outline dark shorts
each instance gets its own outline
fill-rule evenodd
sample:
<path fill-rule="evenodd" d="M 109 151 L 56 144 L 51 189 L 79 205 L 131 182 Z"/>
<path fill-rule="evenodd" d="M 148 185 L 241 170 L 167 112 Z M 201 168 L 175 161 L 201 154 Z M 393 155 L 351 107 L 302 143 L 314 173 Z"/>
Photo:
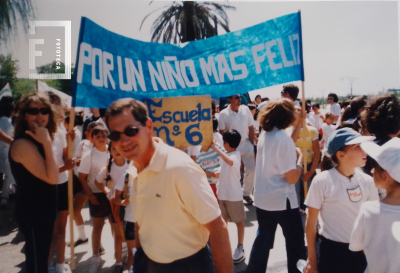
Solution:
<path fill-rule="evenodd" d="M 133 222 L 124 221 L 123 223 L 124 229 L 124 233 L 126 241 L 127 240 L 135 240 L 135 223 Z"/>
<path fill-rule="evenodd" d="M 110 215 L 111 211 L 111 209 L 110 202 L 105 193 L 93 193 L 93 195 L 95 195 L 99 204 L 100 205 L 94 205 L 90 202 L 90 198 L 89 201 L 89 206 L 90 216 L 96 218 L 96 217 L 100 218 L 103 217 L 107 217 Z"/>
<path fill-rule="evenodd" d="M 68 182 L 64 182 L 66 183 L 58 184 L 57 185 L 57 191 L 58 203 L 57 207 L 58 211 L 63 211 L 68 210 Z"/>
<path fill-rule="evenodd" d="M 82 188 L 82 186 L 80 182 L 78 177 L 74 174 L 73 175 L 73 192 L 74 196 L 78 193 L 82 193 L 82 191 L 84 195 L 85 194 Z"/>

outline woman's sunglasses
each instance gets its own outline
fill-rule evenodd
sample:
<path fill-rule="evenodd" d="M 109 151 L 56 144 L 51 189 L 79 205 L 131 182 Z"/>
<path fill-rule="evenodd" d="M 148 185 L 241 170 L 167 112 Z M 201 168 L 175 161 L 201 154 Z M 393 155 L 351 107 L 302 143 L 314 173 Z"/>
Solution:
<path fill-rule="evenodd" d="M 132 137 L 138 134 L 139 130 L 143 127 L 145 127 L 142 125 L 138 127 L 132 126 L 128 127 L 121 133 L 121 132 L 114 131 L 109 134 L 108 137 L 111 141 L 116 141 L 120 140 L 121 136 L 122 133 L 124 134 L 129 137 Z"/>
<path fill-rule="evenodd" d="M 46 115 L 50 114 L 51 111 L 50 108 L 27 108 L 26 113 L 30 114 L 31 115 L 38 115 L 40 112 L 42 115 Z"/>

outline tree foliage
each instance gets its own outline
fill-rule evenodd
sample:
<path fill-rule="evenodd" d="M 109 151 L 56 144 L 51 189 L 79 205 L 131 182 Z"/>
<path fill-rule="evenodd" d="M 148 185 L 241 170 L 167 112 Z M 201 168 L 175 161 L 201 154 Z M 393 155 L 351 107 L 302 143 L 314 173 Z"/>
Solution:
<path fill-rule="evenodd" d="M 225 10 L 236 10 L 233 6 L 209 2 L 182 1 L 182 3 L 173 2 L 154 22 L 151 29 L 152 35 L 151 41 L 155 42 L 172 43 L 177 44 L 195 40 L 206 39 L 218 35 L 218 26 L 221 26 L 226 32 L 230 32 L 229 27 L 229 20 Z M 140 27 L 141 28 L 144 22 L 154 11 L 144 18 Z"/>
<path fill-rule="evenodd" d="M 62 61 L 58 66 L 56 61 L 53 61 L 53 62 L 36 68 L 37 72 L 41 74 L 66 73 L 65 72 L 65 65 Z M 56 82 L 56 86 L 53 87 L 69 95 L 73 94 L 72 93 L 72 78 L 74 70 L 73 66 L 71 69 L 71 78 L 70 80 L 64 79 L 59 79 L 53 80 Z M 61 67 L 58 70 L 57 67 Z"/>
<path fill-rule="evenodd" d="M 26 33 L 29 25 L 29 20 L 34 17 L 33 7 L 30 0 L 0 0 L 0 44 L 7 43 L 11 40 L 11 38 L 15 37 L 18 32 L 18 26 L 21 25 Z"/>
<path fill-rule="evenodd" d="M 18 60 L 13 60 L 11 54 L 6 55 L 8 56 L 0 55 L 0 89 L 4 87 L 8 81 L 10 84 L 11 90 L 17 80 L 17 74 L 19 70 Z"/>

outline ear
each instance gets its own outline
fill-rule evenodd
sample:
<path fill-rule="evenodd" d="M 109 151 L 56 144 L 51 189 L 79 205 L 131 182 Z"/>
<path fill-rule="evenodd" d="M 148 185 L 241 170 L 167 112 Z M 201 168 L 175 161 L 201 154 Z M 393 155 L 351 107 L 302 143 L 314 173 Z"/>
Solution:
<path fill-rule="evenodd" d="M 338 151 L 336 154 L 337 158 L 339 159 L 339 158 L 343 159 L 345 157 L 345 153 L 342 151 Z"/>
<path fill-rule="evenodd" d="M 149 131 L 150 136 L 152 137 L 153 133 L 153 123 L 151 119 L 149 117 L 146 121 L 146 127 Z"/>

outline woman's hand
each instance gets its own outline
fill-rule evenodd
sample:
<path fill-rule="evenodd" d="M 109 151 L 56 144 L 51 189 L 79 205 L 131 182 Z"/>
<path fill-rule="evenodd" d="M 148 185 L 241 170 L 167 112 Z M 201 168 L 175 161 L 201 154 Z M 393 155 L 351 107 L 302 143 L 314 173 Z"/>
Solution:
<path fill-rule="evenodd" d="M 220 174 L 218 169 L 215 169 L 213 172 L 215 178 L 219 178 L 219 176 Z"/>
<path fill-rule="evenodd" d="M 51 143 L 51 140 L 50 135 L 46 127 L 39 127 L 35 121 L 32 122 L 34 128 L 34 132 L 33 132 L 29 130 L 25 131 L 26 134 L 30 136 L 38 142 L 42 144 Z"/>
<path fill-rule="evenodd" d="M 89 198 L 90 202 L 94 205 L 99 205 L 98 201 L 95 195 L 93 195 L 93 194 L 89 196 Z"/>
<path fill-rule="evenodd" d="M 68 137 L 71 136 L 71 140 L 74 141 L 76 135 L 75 132 L 75 127 L 71 132 L 67 132 L 66 137 L 68 143 Z"/>
<path fill-rule="evenodd" d="M 307 263 L 307 264 L 304 272 L 307 273 L 318 273 L 317 262 L 311 262 L 308 258 Z"/>
<path fill-rule="evenodd" d="M 74 168 L 75 164 L 75 160 L 74 158 L 72 159 L 68 159 L 64 161 L 64 166 L 66 170 L 70 170 Z"/>
<path fill-rule="evenodd" d="M 311 177 L 313 173 L 312 174 L 309 170 L 306 174 L 303 174 L 303 181 L 308 181 Z"/>

